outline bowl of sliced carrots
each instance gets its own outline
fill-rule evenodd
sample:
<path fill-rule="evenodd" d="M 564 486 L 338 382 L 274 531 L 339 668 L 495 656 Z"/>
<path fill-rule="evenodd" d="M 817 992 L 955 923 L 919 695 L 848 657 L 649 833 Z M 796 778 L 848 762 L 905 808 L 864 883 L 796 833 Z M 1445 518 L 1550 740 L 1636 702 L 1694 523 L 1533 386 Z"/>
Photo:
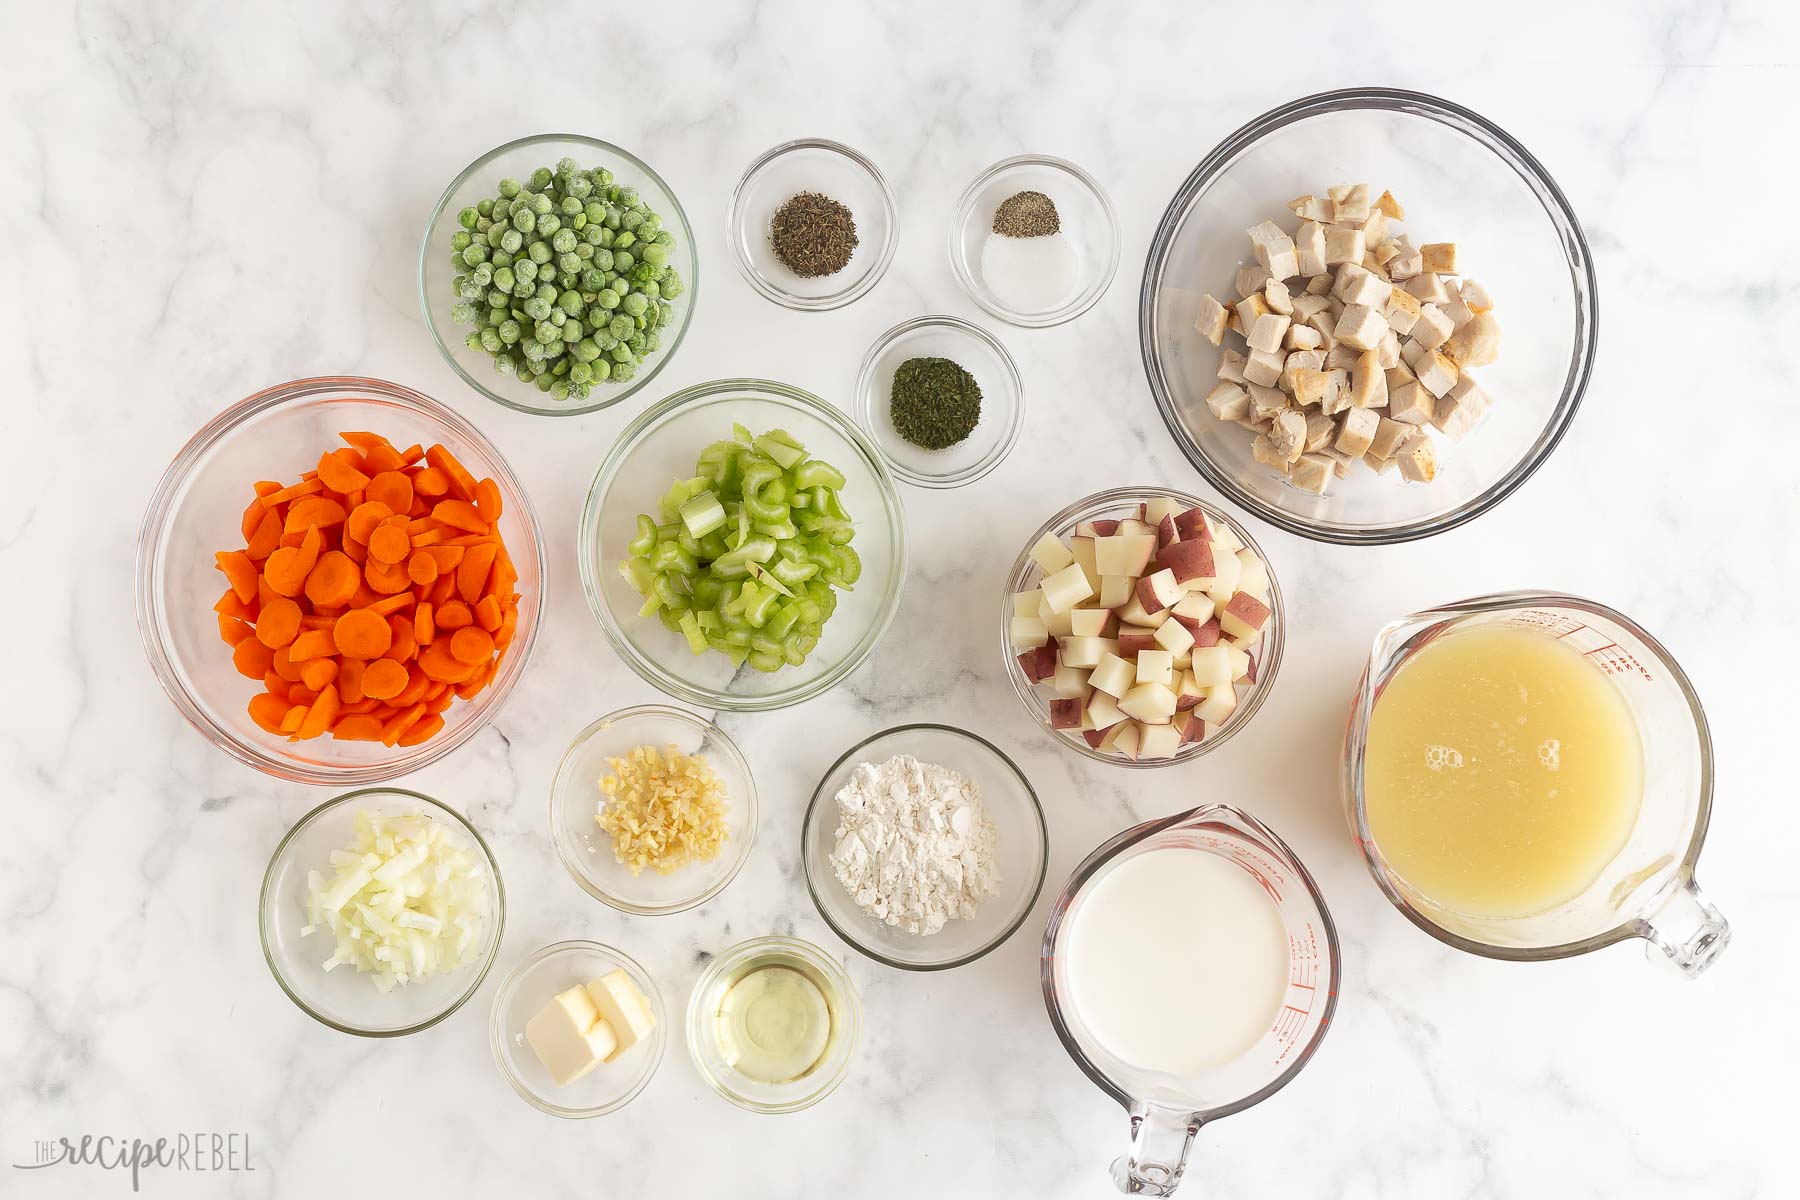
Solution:
<path fill-rule="evenodd" d="M 183 447 L 156 488 L 140 534 L 137 605 L 141 638 L 161 685 L 188 721 L 215 745 L 239 760 L 281 778 L 315 784 L 373 783 L 418 769 L 471 738 L 492 718 L 523 672 L 540 622 L 545 568 L 539 526 L 522 486 L 490 441 L 451 410 L 408 387 L 368 378 L 332 377 L 295 381 L 259 392 L 220 414 Z"/>

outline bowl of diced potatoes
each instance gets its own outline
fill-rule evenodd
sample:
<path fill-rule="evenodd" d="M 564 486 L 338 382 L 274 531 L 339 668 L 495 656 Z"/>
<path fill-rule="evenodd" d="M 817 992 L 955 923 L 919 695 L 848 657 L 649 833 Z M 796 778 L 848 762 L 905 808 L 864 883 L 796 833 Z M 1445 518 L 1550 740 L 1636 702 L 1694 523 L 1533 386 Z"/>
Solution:
<path fill-rule="evenodd" d="M 1099 761 L 1140 769 L 1190 761 L 1222 746 L 1256 715 L 1277 674 L 1285 641 L 1284 605 L 1278 583 L 1264 553 L 1244 527 L 1212 505 L 1171 489 L 1138 486 L 1109 490 L 1082 498 L 1055 514 L 1031 536 L 1010 572 L 1002 607 L 1002 641 L 1008 676 L 1025 708 L 1067 748 Z"/>

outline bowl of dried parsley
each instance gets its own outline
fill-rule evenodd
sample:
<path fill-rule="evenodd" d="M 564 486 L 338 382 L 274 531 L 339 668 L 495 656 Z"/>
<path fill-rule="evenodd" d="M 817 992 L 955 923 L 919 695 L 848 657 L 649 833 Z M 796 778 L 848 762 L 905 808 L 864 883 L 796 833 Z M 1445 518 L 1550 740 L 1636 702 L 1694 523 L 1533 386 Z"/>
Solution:
<path fill-rule="evenodd" d="M 870 291 L 889 267 L 896 249 L 899 223 L 896 196 L 884 175 L 870 159 L 849 146 L 823 139 L 802 139 L 775 146 L 752 162 L 733 191 L 729 219 L 733 256 L 741 275 L 758 293 L 787 308 L 820 312 L 845 306 Z"/>
<path fill-rule="evenodd" d="M 1004 459 L 1018 439 L 1023 415 L 1022 377 L 1004 346 L 988 332 L 965 320 L 947 315 L 925 315 L 900 323 L 879 337 L 863 360 L 856 389 L 857 418 L 897 478 L 918 486 L 943 489 L 962 486 L 986 475 Z"/>

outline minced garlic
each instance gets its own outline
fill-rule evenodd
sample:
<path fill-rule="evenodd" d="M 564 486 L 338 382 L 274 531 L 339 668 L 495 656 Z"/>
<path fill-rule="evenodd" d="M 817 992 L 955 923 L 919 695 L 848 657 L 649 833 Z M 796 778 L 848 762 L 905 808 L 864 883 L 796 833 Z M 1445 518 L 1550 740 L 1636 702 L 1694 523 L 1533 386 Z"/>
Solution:
<path fill-rule="evenodd" d="M 612 773 L 598 781 L 603 795 L 596 817 L 598 825 L 611 836 L 615 860 L 637 875 L 646 865 L 665 875 L 690 862 L 707 861 L 717 856 L 727 836 L 725 788 L 709 763 L 701 757 L 684 754 L 672 745 L 662 748 L 644 744 L 622 756 L 607 759 Z"/>

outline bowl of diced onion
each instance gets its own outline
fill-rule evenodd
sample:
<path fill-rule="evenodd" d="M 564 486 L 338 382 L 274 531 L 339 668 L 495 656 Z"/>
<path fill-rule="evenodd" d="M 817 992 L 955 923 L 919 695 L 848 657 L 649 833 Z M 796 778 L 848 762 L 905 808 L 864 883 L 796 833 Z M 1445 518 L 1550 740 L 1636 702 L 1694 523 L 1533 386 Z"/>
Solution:
<path fill-rule="evenodd" d="M 307 813 L 278 844 L 265 875 L 258 912 L 264 956 L 278 985 L 307 1015 L 336 1030 L 365 1037 L 398 1037 L 424 1030 L 454 1013 L 476 992 L 495 960 L 505 919 L 504 888 L 490 848 L 469 822 L 454 810 L 422 794 L 393 788 L 372 788 L 335 797 Z"/>
<path fill-rule="evenodd" d="M 639 915 L 662 915 L 688 910 L 719 894 L 732 881 L 748 857 L 757 826 L 757 798 L 750 768 L 735 743 L 715 724 L 695 714 L 668 706 L 648 705 L 623 710 L 598 719 L 578 734 L 561 761 L 550 794 L 550 829 L 559 857 L 578 885 L 596 899 L 622 911 Z"/>

